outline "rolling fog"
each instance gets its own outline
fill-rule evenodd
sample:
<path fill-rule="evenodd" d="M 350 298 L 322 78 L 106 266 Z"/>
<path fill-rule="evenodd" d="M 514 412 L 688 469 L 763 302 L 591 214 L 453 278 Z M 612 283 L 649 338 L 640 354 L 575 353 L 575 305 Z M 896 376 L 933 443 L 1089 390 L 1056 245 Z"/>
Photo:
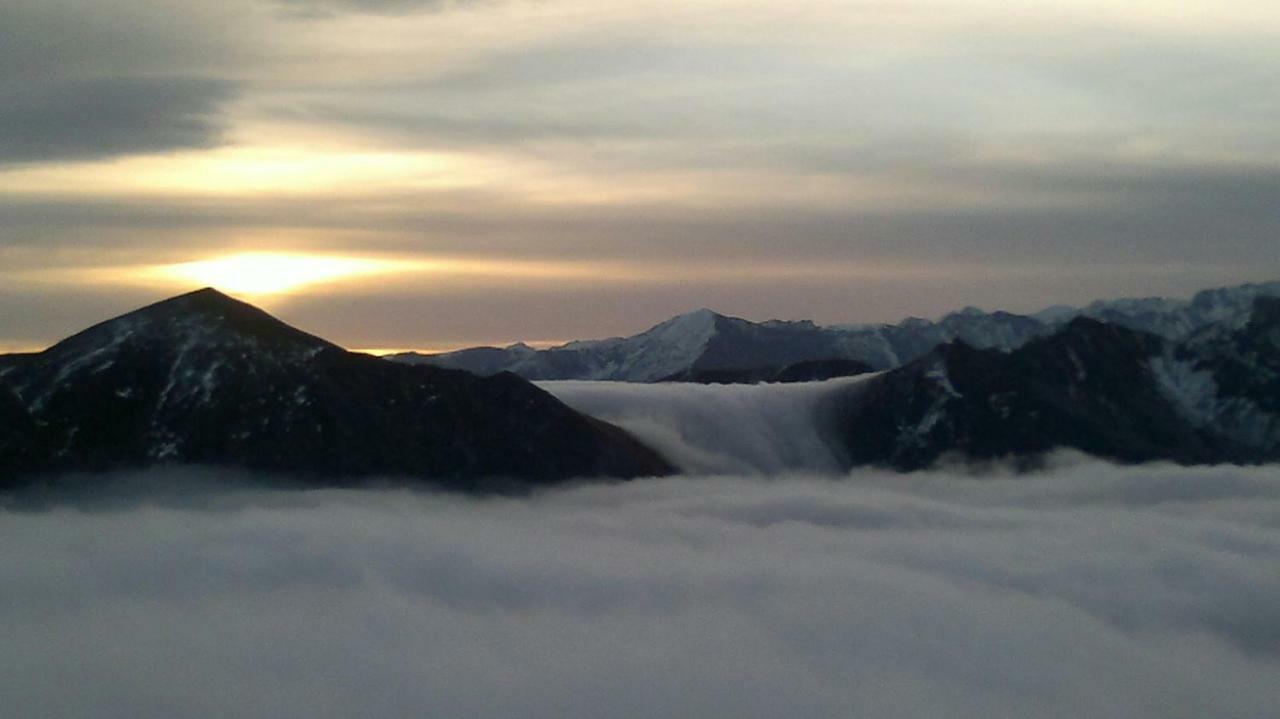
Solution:
<path fill-rule="evenodd" d="M 840 471 L 842 464 L 837 453 L 825 439 L 827 403 L 874 375 L 805 383 L 738 385 L 675 383 L 644 384 L 602 381 L 547 381 L 535 383 L 575 409 L 620 426 L 659 451 L 683 471 L 694 474 L 776 475 L 785 472 L 832 474 Z"/>
<path fill-rule="evenodd" d="M 567 488 L 520 498 L 473 498 L 398 490 L 275 491 L 249 488 L 245 475 L 174 469 L 96 478 L 97 493 L 10 497 L 0 520 L 0 625 L 4 711 L 11 716 L 477 717 L 987 717 L 994 716 L 1259 717 L 1274 713 L 1280 694 L 1280 477 L 1275 468 L 1123 468 L 1064 454 L 1043 474 L 1025 477 L 858 472 L 846 478 L 694 476 Z"/>

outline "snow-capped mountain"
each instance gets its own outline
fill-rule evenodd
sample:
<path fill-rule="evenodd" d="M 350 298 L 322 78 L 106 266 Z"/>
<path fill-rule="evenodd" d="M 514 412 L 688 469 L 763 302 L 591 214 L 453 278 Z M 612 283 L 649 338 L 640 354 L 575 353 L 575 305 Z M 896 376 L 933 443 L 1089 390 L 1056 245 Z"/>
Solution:
<path fill-rule="evenodd" d="M 913 317 L 897 325 L 822 327 L 808 321 L 771 321 L 756 323 L 702 309 L 666 321 L 637 336 L 575 342 L 539 351 L 519 343 L 506 348 L 477 348 L 433 355 L 410 353 L 388 356 L 389 360 L 409 364 L 424 364 L 466 370 L 484 376 L 507 370 L 532 380 L 577 379 L 647 382 L 733 376 L 770 377 L 800 363 L 848 360 L 875 371 L 890 368 L 923 354 L 939 344 L 960 338 L 982 347 L 1010 348 L 1047 329 L 1044 324 L 1031 318 L 1000 312 L 990 314 L 970 309 L 933 322 Z"/>
<path fill-rule="evenodd" d="M 466 370 L 483 376 L 509 371 L 531 380 L 574 378 L 640 381 L 654 381 L 688 368 L 698 360 L 717 333 L 717 325 L 730 319 L 705 309 L 672 318 L 634 337 L 572 342 L 550 350 L 535 350 L 521 343 L 503 349 L 483 347 L 436 355 L 403 354 L 390 356 L 386 359 L 408 364 L 423 364 Z"/>
<path fill-rule="evenodd" d="M 1053 448 L 1068 447 L 1123 461 L 1170 460 L 1185 463 L 1255 462 L 1280 460 L 1280 299 L 1256 294 L 1242 324 L 1232 310 L 1215 324 L 1204 324 L 1177 340 L 1082 316 L 1053 333 L 1008 352 L 978 349 L 961 342 L 947 344 L 908 364 L 862 383 L 840 403 L 838 436 L 851 464 L 879 464 L 901 469 L 922 469 L 948 453 L 969 459 L 1019 458 L 1031 461 Z M 1177 305 L 1173 311 L 1187 312 L 1189 305 Z"/>
<path fill-rule="evenodd" d="M 1200 291 L 1189 300 L 1155 297 L 1094 302 L 1069 316 L 1084 316 L 1155 334 L 1170 339 L 1181 339 L 1209 325 L 1216 325 L 1240 328 L 1250 319 L 1256 297 L 1280 297 L 1280 281 Z"/>
<path fill-rule="evenodd" d="M 1125 461 L 1252 462 L 1280 460 L 1280 282 L 1199 293 L 1190 300 L 1126 300 L 1042 313 L 1039 318 L 967 309 L 934 322 L 912 318 L 896 325 L 822 328 L 808 322 L 750 322 L 704 310 L 677 317 L 635 337 L 573 343 L 543 352 L 524 347 L 472 350 L 429 360 L 484 363 L 490 377 L 433 366 L 413 366 L 349 352 L 212 290 L 190 293 L 105 322 L 36 354 L 0 356 L 0 486 L 39 474 L 173 463 L 231 465 L 312 478 L 401 476 L 472 486 L 478 477 L 503 477 L 534 483 L 594 476 L 627 477 L 671 472 L 668 462 L 618 428 L 574 411 L 528 381 L 501 369 L 514 358 L 528 375 L 713 382 L 802 381 L 884 370 L 831 398 L 821 436 L 848 465 L 877 464 L 906 470 L 923 467 L 950 453 L 980 460 L 1011 456 L 1031 462 L 1053 448 L 1068 447 Z"/>
<path fill-rule="evenodd" d="M 934 321 L 911 317 L 897 324 L 820 326 L 808 321 L 772 321 L 756 323 L 703 309 L 668 320 L 647 331 L 631 337 L 576 342 L 540 351 L 519 343 L 506 348 L 477 348 L 435 355 L 403 354 L 387 358 L 405 364 L 425 364 L 466 370 L 483 376 L 509 371 L 533 380 L 580 379 L 646 382 L 669 380 L 704 381 L 760 381 L 769 379 L 795 363 L 840 360 L 854 361 L 874 370 L 892 369 L 913 361 L 941 345 L 957 340 L 977 349 L 1012 350 L 1035 338 L 1048 335 L 1077 317 L 1087 317 L 1173 339 L 1180 339 L 1210 324 L 1239 327 L 1247 321 L 1255 297 L 1280 295 L 1280 282 L 1204 291 L 1189 300 L 1154 298 L 1099 301 L 1082 308 L 1054 307 L 1031 316 L 969 307 Z"/>
<path fill-rule="evenodd" d="M 670 472 L 668 463 L 619 429 L 577 413 L 526 381 L 507 373 L 488 378 L 438 368 L 402 366 L 354 353 L 293 328 L 254 307 L 207 289 L 170 299 L 88 329 L 38 354 L 6 357 L 0 364 L 0 438 L 0 478 L 27 470 L 76 471 L 165 463 L 229 465 L 309 476 L 397 476 L 463 482 L 487 476 L 542 481 L 588 476 L 630 477 Z"/>

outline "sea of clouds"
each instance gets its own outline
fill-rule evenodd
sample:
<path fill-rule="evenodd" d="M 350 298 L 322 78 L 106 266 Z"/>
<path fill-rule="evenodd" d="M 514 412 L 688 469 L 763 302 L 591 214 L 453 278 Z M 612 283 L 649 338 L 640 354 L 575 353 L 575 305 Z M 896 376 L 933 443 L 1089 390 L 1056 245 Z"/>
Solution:
<path fill-rule="evenodd" d="M 251 476 L 175 469 L 84 479 L 97 489 L 10 496 L 0 512 L 0 695 L 5 716 L 110 717 L 852 717 L 1273 717 L 1280 700 L 1280 474 L 1277 468 L 1120 467 L 1063 454 L 1043 473 L 1020 477 L 944 471 L 906 476 L 860 471 L 848 476 L 695 476 L 571 487 L 520 497 L 468 497 L 397 489 L 281 491 L 249 487 Z"/>

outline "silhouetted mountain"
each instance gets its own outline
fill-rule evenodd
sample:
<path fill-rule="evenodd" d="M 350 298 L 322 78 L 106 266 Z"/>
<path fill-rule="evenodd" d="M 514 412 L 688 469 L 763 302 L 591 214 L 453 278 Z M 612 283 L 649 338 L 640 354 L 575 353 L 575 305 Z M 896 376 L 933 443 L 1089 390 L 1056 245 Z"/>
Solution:
<path fill-rule="evenodd" d="M 840 408 L 839 436 L 851 464 L 879 464 L 901 469 L 921 469 L 949 453 L 978 460 L 1013 457 L 1031 460 L 1054 448 L 1067 447 L 1123 461 L 1170 460 L 1183 463 L 1254 462 L 1280 459 L 1280 299 L 1256 298 L 1252 318 L 1239 330 L 1228 324 L 1200 327 L 1200 332 L 1179 342 L 1087 318 L 1077 318 L 1051 336 L 1036 339 L 1009 353 L 976 349 L 960 341 L 945 345 L 917 360 L 856 387 Z"/>
<path fill-rule="evenodd" d="M 579 379 L 643 382 L 680 380 L 722 382 L 761 381 L 787 366 L 802 362 L 835 359 L 857 361 L 879 371 L 898 367 L 924 356 L 938 346 L 958 340 L 976 348 L 1012 350 L 1035 338 L 1051 334 L 1075 317 L 1088 317 L 1179 341 L 1206 326 L 1240 326 L 1246 321 L 1255 297 L 1280 295 L 1280 282 L 1202 291 L 1189 301 L 1160 298 L 1126 299 L 1096 302 L 1084 308 L 1054 307 L 1032 316 L 967 308 L 934 321 L 911 317 L 897 324 L 822 327 L 807 321 L 772 321 L 755 323 L 703 309 L 671 319 L 633 337 L 574 342 L 540 351 L 519 343 L 505 348 L 476 348 L 434 355 L 408 353 L 389 357 L 392 361 L 462 369 L 485 376 L 508 370 L 532 380 Z"/>
<path fill-rule="evenodd" d="M 0 364 L 0 381 L 12 391 L 0 394 L 0 421 L 29 435 L 20 445 L 38 450 L 35 457 L 19 458 L 0 444 L 0 468 L 53 471 L 97 470 L 162 463 L 227 465 L 314 477 L 410 477 L 462 484 L 485 476 L 540 482 L 588 476 L 630 477 L 671 472 L 670 464 L 619 429 L 580 414 L 511 373 L 484 379 L 465 372 L 399 365 L 343 349 L 291 327 L 252 306 L 207 289 L 164 301 L 90 328 L 38 354 Z"/>
<path fill-rule="evenodd" d="M 0 382 L 0 484 L 3 484 L 4 473 L 2 468 L 9 467 L 13 472 L 30 469 L 35 458 L 40 454 L 34 421 L 19 398 L 12 391 L 9 387 Z"/>

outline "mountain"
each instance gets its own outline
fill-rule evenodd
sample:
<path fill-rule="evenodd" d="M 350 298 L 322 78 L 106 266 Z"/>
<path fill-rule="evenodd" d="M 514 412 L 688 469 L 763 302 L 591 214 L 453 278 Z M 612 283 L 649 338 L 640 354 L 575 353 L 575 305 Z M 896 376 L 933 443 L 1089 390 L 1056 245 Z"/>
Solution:
<path fill-rule="evenodd" d="M 1260 462 L 1280 457 L 1280 282 L 1201 292 L 1189 300 L 1122 300 L 1076 309 L 1055 308 L 1031 317 L 968 308 L 935 321 L 908 319 L 896 325 L 823 328 L 808 322 L 751 322 L 703 310 L 671 319 L 636 337 L 580 342 L 541 352 L 524 346 L 478 349 L 424 360 L 484 367 L 487 376 L 425 364 L 421 357 L 392 362 L 344 350 L 211 289 L 183 295 L 97 325 L 37 354 L 0 356 L 0 485 L 40 474 L 184 463 L 236 466 L 324 481 L 373 476 L 420 478 L 467 487 L 486 477 L 537 483 L 592 476 L 627 477 L 671 473 L 670 464 L 621 430 L 574 411 L 505 367 L 536 377 L 575 376 L 649 381 L 744 382 L 809 381 L 876 370 L 879 374 L 852 385 L 822 411 L 835 418 L 830 436 L 848 465 L 874 464 L 906 469 L 925 467 L 950 453 L 979 460 L 1013 456 L 1029 461 L 1059 446 L 1126 461 Z"/>
<path fill-rule="evenodd" d="M 940 346 L 923 357 L 858 385 L 839 403 L 837 437 L 851 465 L 874 464 L 907 470 L 923 468 L 950 454 L 979 460 L 1014 457 L 1030 462 L 1054 448 L 1067 447 L 1122 461 L 1170 460 L 1182 463 L 1257 462 L 1280 459 L 1280 299 L 1256 294 L 1241 326 L 1234 314 L 1213 325 L 1202 325 L 1179 341 L 1080 315 L 1050 336 L 1037 338 L 1010 352 L 978 349 L 959 341 Z"/>
<path fill-rule="evenodd" d="M 1234 287 L 1205 290 L 1197 293 L 1189 300 L 1154 297 L 1095 302 L 1075 312 L 1074 316 L 1085 316 L 1176 340 L 1188 336 L 1202 328 L 1212 325 L 1240 327 L 1250 319 L 1257 297 L 1280 297 L 1280 281 L 1267 283 L 1247 284 Z"/>
<path fill-rule="evenodd" d="M 1232 324 L 1207 325 L 1179 344 L 1155 366 L 1159 379 L 1177 401 L 1180 413 L 1194 425 L 1228 435 L 1246 447 L 1266 450 L 1280 438 L 1280 298 L 1261 296 L 1254 299 L 1254 309 L 1245 326 L 1232 330 Z"/>
<path fill-rule="evenodd" d="M 15 472 L 32 468 L 36 458 L 40 453 L 35 422 L 23 403 L 9 387 L 0 382 L 0 468 L 9 467 Z M 0 484 L 3 484 L 4 473 L 0 470 Z"/>
<path fill-rule="evenodd" d="M 1030 316 L 968 307 L 934 321 L 911 317 L 897 324 L 820 326 L 808 321 L 772 321 L 756 323 L 703 309 L 673 318 L 636 336 L 577 342 L 539 351 L 521 343 L 504 348 L 486 347 L 432 355 L 410 353 L 388 356 L 391 361 L 461 369 L 485 376 L 507 371 L 532 380 L 576 379 L 642 382 L 667 381 L 766 382 L 787 366 L 805 362 L 848 360 L 879 371 L 902 366 L 949 342 L 959 340 L 974 348 L 1009 351 L 1058 330 L 1076 317 L 1086 317 L 1176 340 L 1209 325 L 1242 326 L 1249 316 L 1255 297 L 1280 296 L 1280 282 L 1202 291 L 1190 300 L 1151 298 L 1099 301 L 1082 308 L 1056 306 Z"/>
<path fill-rule="evenodd" d="M 164 463 L 225 465 L 312 477 L 411 477 L 464 485 L 479 478 L 496 477 L 541 482 L 588 476 L 628 477 L 670 473 L 670 464 L 621 430 L 575 412 L 526 381 L 506 372 L 487 378 L 441 368 L 399 365 L 349 351 L 289 326 L 258 309 L 208 288 L 161 302 L 92 327 L 36 355 L 9 356 L 0 365 L 0 428 L 17 442 L 0 443 L 0 473 L 90 471 Z"/>
<path fill-rule="evenodd" d="M 900 324 L 863 327 L 821 327 L 809 321 L 771 321 L 756 323 L 703 309 L 670 319 L 633 337 L 573 342 L 553 348 L 537 351 L 521 343 L 504 348 L 476 348 L 433 355 L 410 353 L 387 356 L 389 360 L 406 364 L 422 364 L 466 370 L 484 376 L 507 370 L 531 380 L 578 379 L 642 382 L 683 380 L 700 381 L 697 377 L 742 377 L 746 381 L 763 381 L 793 365 L 811 362 L 853 361 L 872 370 L 888 369 L 924 353 L 940 344 L 960 337 L 979 346 L 1012 347 L 1047 329 L 1036 319 L 1000 312 L 988 314 L 972 310 L 950 315 L 936 323 L 913 317 Z"/>

